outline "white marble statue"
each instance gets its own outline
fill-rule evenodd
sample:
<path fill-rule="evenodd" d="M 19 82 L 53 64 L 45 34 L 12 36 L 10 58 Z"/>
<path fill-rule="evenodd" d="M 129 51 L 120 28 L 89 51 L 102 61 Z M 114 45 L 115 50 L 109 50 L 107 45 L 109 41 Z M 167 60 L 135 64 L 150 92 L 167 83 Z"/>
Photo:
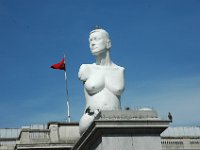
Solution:
<path fill-rule="evenodd" d="M 89 41 L 91 52 L 96 58 L 96 63 L 90 64 L 82 64 L 79 70 L 78 76 L 81 81 L 83 81 L 85 97 L 86 99 L 86 107 L 85 112 L 81 119 L 79 123 L 80 133 L 82 135 L 92 122 L 99 111 L 104 110 L 117 110 L 121 109 L 120 98 L 125 86 L 124 79 L 124 68 L 119 66 L 115 64 L 111 61 L 110 56 L 111 41 L 108 33 L 103 29 L 96 29 L 91 31 L 89 37 Z"/>

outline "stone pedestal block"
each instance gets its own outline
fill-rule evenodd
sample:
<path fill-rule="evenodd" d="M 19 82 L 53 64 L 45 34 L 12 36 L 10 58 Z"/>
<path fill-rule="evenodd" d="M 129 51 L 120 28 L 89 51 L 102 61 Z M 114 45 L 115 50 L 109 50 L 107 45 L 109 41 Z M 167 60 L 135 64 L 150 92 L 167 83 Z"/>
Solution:
<path fill-rule="evenodd" d="M 74 144 L 73 150 L 112 150 L 162 150 L 161 144 L 161 140 L 160 135 L 168 126 L 170 121 L 168 120 L 163 120 L 158 117 L 156 111 L 150 110 L 133 110 L 121 111 L 115 110 L 117 111 L 103 111 L 98 114 L 96 118 L 90 126 L 75 145 Z"/>

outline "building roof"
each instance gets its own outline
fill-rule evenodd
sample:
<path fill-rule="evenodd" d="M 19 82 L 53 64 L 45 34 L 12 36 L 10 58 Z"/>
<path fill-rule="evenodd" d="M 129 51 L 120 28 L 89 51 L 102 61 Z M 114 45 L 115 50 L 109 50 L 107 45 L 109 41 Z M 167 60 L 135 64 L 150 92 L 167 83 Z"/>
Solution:
<path fill-rule="evenodd" d="M 15 128 L 0 128 L 0 139 L 3 138 L 17 138 L 19 135 L 21 131 L 21 129 Z"/>
<path fill-rule="evenodd" d="M 21 131 L 21 129 L 25 128 L 32 129 L 46 129 L 47 127 L 47 125 L 43 124 L 32 124 L 28 126 L 22 126 L 22 128 L 0 128 L 0 139 L 3 138 L 18 138 L 19 135 Z"/>
<path fill-rule="evenodd" d="M 192 127 L 169 127 L 164 131 L 161 133 L 161 137 L 200 137 L 200 127 L 194 126 L 190 126 Z"/>

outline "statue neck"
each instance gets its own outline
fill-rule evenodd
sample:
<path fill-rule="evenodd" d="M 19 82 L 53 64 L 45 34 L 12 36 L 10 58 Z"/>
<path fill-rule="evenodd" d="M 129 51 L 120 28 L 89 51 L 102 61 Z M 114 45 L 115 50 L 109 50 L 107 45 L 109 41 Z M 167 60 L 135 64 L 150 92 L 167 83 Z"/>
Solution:
<path fill-rule="evenodd" d="M 98 55 L 97 57 L 96 55 L 96 65 L 106 66 L 110 66 L 112 63 L 110 58 L 110 54 L 108 49 L 107 51 L 103 53 Z"/>

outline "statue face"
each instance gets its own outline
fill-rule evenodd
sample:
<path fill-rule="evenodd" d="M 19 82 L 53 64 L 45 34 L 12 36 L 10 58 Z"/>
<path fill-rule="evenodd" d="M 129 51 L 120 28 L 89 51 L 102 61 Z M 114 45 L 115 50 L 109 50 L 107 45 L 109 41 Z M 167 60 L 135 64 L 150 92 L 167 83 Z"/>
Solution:
<path fill-rule="evenodd" d="M 91 33 L 89 38 L 90 48 L 93 55 L 98 55 L 108 50 L 107 46 L 108 40 L 106 36 L 105 37 L 104 33 L 96 31 L 97 32 L 93 32 L 92 35 Z"/>

